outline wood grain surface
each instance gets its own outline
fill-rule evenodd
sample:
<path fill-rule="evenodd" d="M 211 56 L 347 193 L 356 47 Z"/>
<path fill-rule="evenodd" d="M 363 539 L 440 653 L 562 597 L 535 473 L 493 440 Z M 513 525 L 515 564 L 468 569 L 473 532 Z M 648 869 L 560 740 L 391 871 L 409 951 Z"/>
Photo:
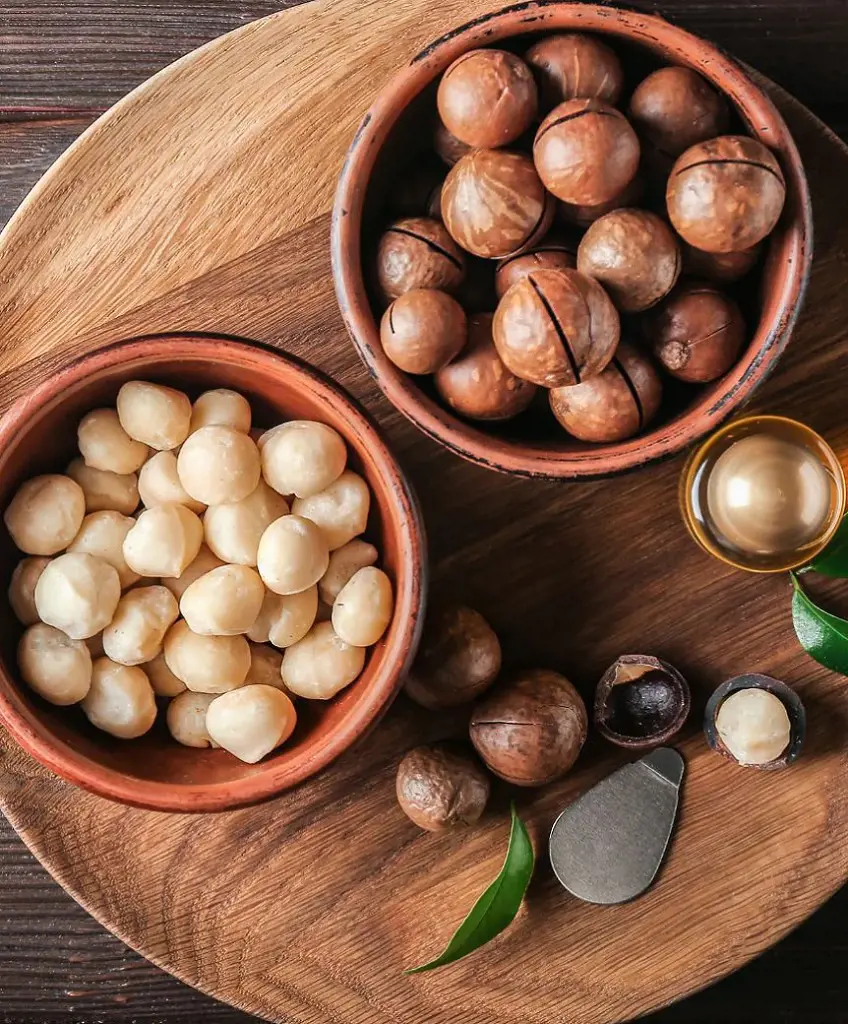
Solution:
<path fill-rule="evenodd" d="M 845 876 L 844 749 L 840 683 L 802 657 L 791 638 L 785 582 L 730 575 L 682 543 L 674 506 L 675 463 L 618 482 L 563 488 L 495 478 L 436 451 L 381 404 L 346 345 L 330 296 L 325 249 L 328 177 L 319 176 L 311 217 L 299 223 L 277 195 L 224 192 L 233 209 L 261 216 L 255 236 L 192 207 L 193 181 L 181 182 L 190 213 L 179 223 L 201 265 L 129 257 L 141 289 L 133 300 L 116 269 L 117 293 L 94 291 L 98 315 L 71 293 L 94 287 L 90 263 L 123 263 L 113 241 L 116 213 L 140 197 L 131 175 L 116 192 L 98 191 L 90 203 L 64 179 L 25 214 L 44 231 L 12 233 L 0 260 L 4 355 L 14 347 L 31 365 L 7 359 L 9 394 L 47 370 L 53 345 L 90 344 L 136 330 L 152 316 L 188 328 L 228 315 L 233 330 L 289 347 L 333 371 L 377 412 L 413 471 L 428 515 L 439 582 L 481 605 L 501 630 L 512 661 L 555 663 L 587 688 L 609 659 L 629 646 L 648 646 L 680 662 L 702 697 L 721 676 L 755 664 L 800 685 L 813 706 L 813 756 L 781 779 L 741 774 L 706 754 L 694 734 L 685 744 L 693 772 L 681 832 L 661 885 L 649 898 L 606 918 L 569 904 L 541 874 L 518 927 L 487 955 L 441 979 L 400 980 L 398 967 L 439 946 L 475 892 L 497 868 L 504 817 L 491 814 L 483 830 L 455 841 L 420 836 L 392 808 L 391 772 L 398 753 L 418 738 L 442 734 L 451 727 L 401 703 L 383 729 L 333 776 L 258 811 L 199 821 L 117 809 L 63 787 L 4 745 L 4 805 L 59 877 L 125 937 L 195 982 L 272 1017 L 296 1020 L 445 1020 L 442 1000 L 469 1020 L 580 1020 L 568 1000 L 592 1001 L 608 1015 L 632 1013 L 665 999 L 670 970 L 701 984 L 770 941 Z M 845 266 L 839 239 L 843 150 L 798 108 L 785 103 L 814 179 L 819 254 L 806 316 L 781 370 L 757 406 L 802 415 L 844 446 L 839 395 L 824 384 L 839 367 L 837 300 Z M 374 84 L 390 71 L 399 54 L 373 54 L 367 41 L 359 49 L 371 59 L 368 81 L 345 75 L 344 110 L 334 109 L 337 122 L 310 120 L 310 133 L 323 126 L 326 161 L 337 160 Z M 522 804 L 538 836 L 562 802 L 602 771 L 597 747 L 576 779 Z M 285 120 L 271 103 L 265 149 L 303 141 L 291 124 L 306 106 L 289 97 Z M 158 206 L 143 227 L 131 216 L 118 225 L 121 239 L 165 244 L 170 230 Z M 58 210 L 96 216 L 89 240 L 44 217 Z M 136 111 L 93 151 L 106 163 L 137 126 Z M 342 832 L 357 836 L 358 855 L 344 857 L 332 842 Z M 93 994 L 99 1020 L 126 1004 Z M 447 25 L 468 16 L 469 6 L 444 4 Z M 195 239 L 211 228 L 217 233 L 214 259 Z M 734 1019 L 750 1019 L 751 1005 L 740 1000 Z M 417 22 L 402 39 L 429 38 Z M 516 980 L 533 987 L 533 997 L 520 999 Z M 329 865 L 319 874 L 309 861 L 312 852 Z M 622 984 L 620 964 L 641 977 Z M 18 1022 L 33 1004 L 20 995 Z M 97 159 L 72 168 L 77 176 L 97 165 Z M 308 850 L 295 835 L 308 822 Z M 69 1000 L 85 998 L 84 990 L 68 986 Z M 58 324 L 70 293 L 70 322 Z M 622 560 L 620 538 L 628 533 L 628 557 Z M 232 870 L 219 873 L 222 849 Z M 239 62 L 235 78 L 252 70 Z M 305 9 L 319 17 L 325 4 Z"/>

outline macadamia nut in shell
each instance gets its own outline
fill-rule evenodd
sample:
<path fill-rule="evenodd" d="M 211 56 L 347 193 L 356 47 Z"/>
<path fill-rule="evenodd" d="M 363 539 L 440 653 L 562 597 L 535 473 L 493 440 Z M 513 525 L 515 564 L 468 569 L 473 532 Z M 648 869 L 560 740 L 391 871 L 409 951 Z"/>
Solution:
<path fill-rule="evenodd" d="M 416 747 L 406 755 L 399 765 L 396 780 L 396 795 L 401 809 L 418 826 L 429 831 L 438 831 L 458 825 L 470 825 L 479 820 L 487 804 L 490 791 L 489 777 L 471 755 L 445 744 Z"/>
<path fill-rule="evenodd" d="M 44 569 L 35 587 L 35 604 L 41 620 L 60 629 L 73 639 L 82 640 L 99 632 L 111 622 L 121 596 L 121 588 L 117 571 L 105 560 L 83 552 L 64 554 L 52 560 Z"/>
<path fill-rule="evenodd" d="M 441 222 L 429 217 L 401 218 L 389 226 L 379 241 L 377 255 L 377 279 L 385 299 L 392 300 L 412 289 L 436 289 L 453 293 L 460 287 L 465 274 L 465 262 L 462 252 Z"/>
<path fill-rule="evenodd" d="M 157 712 L 154 692 L 142 668 L 119 665 L 105 657 L 95 660 L 92 669 L 91 686 L 81 705 L 83 711 L 94 726 L 118 738 L 131 739 L 142 735 L 152 728 Z"/>
<path fill-rule="evenodd" d="M 4 513 L 4 521 L 7 529 L 17 547 L 26 554 L 43 556 L 55 554 L 65 549 L 76 536 L 85 514 L 85 498 L 82 488 L 73 480 L 68 477 L 54 474 L 33 477 L 19 487 Z"/>
<path fill-rule="evenodd" d="M 613 105 L 617 103 L 623 89 L 624 75 L 620 62 L 614 51 L 594 36 L 577 33 L 558 33 L 548 35 L 532 45 L 524 56 L 539 86 L 543 110 L 548 110 L 567 100 L 578 98 L 598 99 Z"/>
<path fill-rule="evenodd" d="M 59 629 L 44 623 L 37 623 L 26 630 L 19 643 L 17 654 L 18 666 L 25 682 L 41 697 L 53 704 L 65 706 L 83 700 L 89 690 L 92 674 L 92 661 L 86 642 L 72 639 Z"/>
<path fill-rule="evenodd" d="M 254 683 L 222 696 L 210 704 L 206 717 L 207 732 L 214 742 L 246 763 L 254 764 L 283 743 L 293 733 L 297 719 L 296 711 L 289 697 L 280 689 Z"/>
<path fill-rule="evenodd" d="M 122 386 L 117 397 L 117 412 L 121 425 L 128 435 L 156 450 L 172 450 L 184 442 L 188 436 L 192 411 L 189 399 L 183 392 L 164 386 L 141 381 L 131 381 Z"/>

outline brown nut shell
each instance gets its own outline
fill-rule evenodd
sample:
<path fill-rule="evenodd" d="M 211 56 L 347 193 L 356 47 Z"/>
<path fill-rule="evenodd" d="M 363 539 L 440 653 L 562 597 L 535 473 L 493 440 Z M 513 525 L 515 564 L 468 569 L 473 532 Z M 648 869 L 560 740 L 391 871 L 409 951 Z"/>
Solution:
<path fill-rule="evenodd" d="M 523 56 L 537 80 L 542 108 L 548 110 L 567 100 L 575 98 L 596 98 L 614 106 L 620 97 L 625 81 L 620 61 L 613 51 L 596 37 L 577 33 L 560 33 L 547 36 L 531 46 Z"/>
<path fill-rule="evenodd" d="M 619 341 L 620 330 L 619 316 L 610 299 L 598 283 L 575 270 L 538 270 L 513 285 L 502 298 L 496 310 L 493 326 L 495 346 L 506 367 L 519 377 L 545 387 L 559 387 L 577 384 L 599 374 L 611 360 Z"/>
<path fill-rule="evenodd" d="M 700 250 L 684 242 L 682 247 L 683 261 L 683 272 L 688 275 L 722 284 L 729 284 L 738 281 L 753 269 L 762 252 L 762 244 L 758 244 L 748 249 L 725 253 L 711 253 Z"/>
<path fill-rule="evenodd" d="M 782 681 L 764 674 L 750 673 L 729 679 L 718 687 L 711 696 L 705 708 L 704 721 L 705 736 L 710 747 L 733 763 L 768 771 L 780 769 L 794 762 L 801 752 L 806 732 L 806 712 L 803 703 L 795 690 Z M 727 698 L 740 691 L 754 688 L 764 690 L 776 696 L 783 704 L 788 716 L 790 725 L 790 739 L 788 745 L 777 758 L 764 762 L 739 761 L 724 743 L 717 727 L 717 717 L 722 705 Z"/>
<path fill-rule="evenodd" d="M 658 361 L 671 374 L 681 380 L 692 383 L 707 383 L 723 375 L 734 364 L 745 341 L 745 323 L 741 312 L 734 300 L 708 283 L 692 282 L 678 289 L 643 322 L 644 332 Z"/>
<path fill-rule="evenodd" d="M 641 174 L 637 173 L 624 189 L 613 198 L 605 202 L 593 205 L 576 205 L 562 202 L 558 202 L 558 212 L 561 221 L 568 225 L 575 225 L 582 228 L 587 228 L 602 216 L 615 210 L 627 207 L 637 207 L 641 203 L 645 193 L 645 179 Z"/>
<path fill-rule="evenodd" d="M 446 126 L 439 120 L 433 133 L 433 144 L 435 151 L 441 160 L 451 168 L 459 159 L 468 153 L 472 147 L 460 140 L 448 130 Z"/>
<path fill-rule="evenodd" d="M 396 796 L 401 809 L 417 826 L 429 831 L 439 831 L 458 825 L 470 825 L 479 820 L 487 804 L 490 792 L 490 780 L 486 773 L 469 752 L 465 753 L 457 746 L 441 744 L 432 746 L 421 746 L 407 753 L 399 765 L 396 778 Z"/>
<path fill-rule="evenodd" d="M 465 52 L 449 66 L 440 80 L 437 93 L 437 108 L 443 124 L 458 140 L 474 148 L 494 148 L 508 144 L 518 138 L 533 122 L 537 109 L 537 90 L 533 76 L 525 62 L 511 52 L 497 49 L 480 49 Z"/>
<path fill-rule="evenodd" d="M 605 214 L 588 228 L 578 248 L 577 267 L 580 272 L 596 279 L 605 289 L 620 310 L 631 313 L 642 311 L 654 305 L 670 292 L 679 277 L 682 261 L 680 248 L 674 234 L 661 218 L 645 210 L 625 208 Z"/>
<path fill-rule="evenodd" d="M 389 299 L 394 299 L 411 289 L 429 288 L 453 292 L 461 285 L 464 275 L 464 256 L 442 224 L 435 219 L 423 217 L 401 218 L 391 224 L 379 241 L 377 257 L 377 277 L 382 292 Z"/>
<path fill-rule="evenodd" d="M 464 346 L 467 336 L 467 320 L 461 305 L 447 293 L 430 289 L 415 289 L 400 295 L 388 308 L 381 319 L 380 336 L 384 351 L 390 360 L 401 369 L 411 374 L 428 374 L 436 372 L 457 356 Z"/>
<path fill-rule="evenodd" d="M 614 199 L 630 183 L 638 169 L 640 153 L 639 141 L 632 127 L 620 111 L 597 99 L 571 99 L 555 107 L 540 125 L 534 140 L 533 153 L 536 169 L 546 188 L 563 202 L 580 205 L 595 205 Z"/>
<path fill-rule="evenodd" d="M 478 704 L 471 717 L 470 734 L 473 745 L 488 768 L 500 778 L 519 786 L 540 786 L 562 777 L 576 761 L 587 735 L 588 719 L 584 702 L 572 684 L 563 676 L 548 670 L 529 670 L 518 674 Z"/>
<path fill-rule="evenodd" d="M 601 735 L 614 744 L 634 750 L 645 749 L 666 743 L 683 727 L 691 709 L 691 697 L 689 687 L 684 677 L 670 664 L 651 655 L 622 655 L 608 668 L 597 685 L 594 706 L 594 724 Z"/>
<path fill-rule="evenodd" d="M 767 236 L 776 226 L 784 205 L 786 189 L 783 173 L 774 154 L 760 142 L 747 136 L 724 136 L 690 147 L 676 161 L 669 176 L 666 193 L 668 213 L 675 230 L 691 245 L 708 252 L 733 252 L 750 248 Z"/>
<path fill-rule="evenodd" d="M 486 258 L 501 258 L 531 246 L 546 234 L 552 222 L 555 209 L 554 201 L 544 188 L 531 159 L 523 154 L 504 150 L 481 149 L 472 151 L 458 161 L 449 173 L 442 187 L 441 198 L 441 214 L 446 228 L 458 245 L 475 255 Z"/>
<path fill-rule="evenodd" d="M 657 413 L 662 399 L 662 385 L 659 375 L 650 361 L 639 349 L 622 340 L 611 361 L 601 374 L 575 386 L 552 389 L 549 394 L 550 405 L 555 418 L 570 435 L 587 442 L 608 443 L 623 440 L 638 433 L 648 425 Z"/>
<path fill-rule="evenodd" d="M 482 615 L 470 607 L 459 605 L 436 606 L 428 612 L 423 636 L 415 662 L 405 681 L 405 691 L 412 700 L 431 711 L 471 703 L 493 684 L 501 669 L 501 648 L 497 636 Z"/>
<path fill-rule="evenodd" d="M 574 269 L 576 265 L 576 247 L 547 239 L 530 251 L 508 257 L 498 262 L 495 274 L 495 290 L 499 300 L 516 283 L 536 271 L 544 269 Z"/>
<path fill-rule="evenodd" d="M 674 66 L 661 68 L 648 76 L 636 88 L 629 103 L 629 117 L 638 134 L 668 157 L 675 158 L 691 146 L 720 135 L 728 129 L 729 111 L 726 100 L 698 73 L 688 68 Z"/>

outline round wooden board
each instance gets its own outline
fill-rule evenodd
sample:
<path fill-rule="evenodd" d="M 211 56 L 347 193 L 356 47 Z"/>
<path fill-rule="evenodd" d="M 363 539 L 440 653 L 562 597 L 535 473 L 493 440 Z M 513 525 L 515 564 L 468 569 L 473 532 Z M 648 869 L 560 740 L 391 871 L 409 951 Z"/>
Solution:
<path fill-rule="evenodd" d="M 781 937 L 846 880 L 848 865 L 845 681 L 808 660 L 793 638 L 787 578 L 737 574 L 701 554 L 686 536 L 675 505 L 679 460 L 615 480 L 565 485 L 504 478 L 461 462 L 403 423 L 378 395 L 345 336 L 333 296 L 328 255 L 329 216 L 335 180 L 354 129 L 380 83 L 435 36 L 492 8 L 492 0 L 335 0 L 281 13 L 214 42 L 162 72 L 109 112 L 45 175 L 0 240 L 0 371 L 5 405 L 76 353 L 125 336 L 178 329 L 239 334 L 297 352 L 339 379 L 379 417 L 420 492 L 430 535 L 435 585 L 482 608 L 502 635 L 509 663 L 559 667 L 586 691 L 620 652 L 652 651 L 679 665 L 696 689 L 696 713 L 681 747 L 688 764 L 679 830 L 658 884 L 633 905 L 590 907 L 564 894 L 542 857 L 524 909 L 513 927 L 488 949 L 438 974 L 405 978 L 401 971 L 439 951 L 476 896 L 499 869 L 506 841 L 508 792 L 500 792 L 481 827 L 451 835 L 422 835 L 394 806 L 394 766 L 405 748 L 463 728 L 463 715 L 429 715 L 401 698 L 375 734 L 313 782 L 262 807 L 204 817 L 156 814 L 111 804 L 56 780 L 1 737 L 0 805 L 43 864 L 93 915 L 146 956 L 202 990 L 272 1021 L 317 1022 L 610 1022 L 646 1012 L 723 976 Z M 774 90 L 807 162 L 817 215 L 817 256 L 805 313 L 778 373 L 758 395 L 757 408 L 802 416 L 842 450 L 848 449 L 844 398 L 837 382 L 848 355 L 843 326 L 846 149 L 790 97 Z M 769 775 L 735 768 L 707 751 L 696 721 L 707 694 L 727 676 L 752 670 L 773 673 L 799 687 L 810 713 L 808 750 L 793 769 Z M 552 820 L 566 803 L 622 760 L 614 751 L 593 742 L 570 778 L 541 792 L 516 794 L 541 855 Z"/>

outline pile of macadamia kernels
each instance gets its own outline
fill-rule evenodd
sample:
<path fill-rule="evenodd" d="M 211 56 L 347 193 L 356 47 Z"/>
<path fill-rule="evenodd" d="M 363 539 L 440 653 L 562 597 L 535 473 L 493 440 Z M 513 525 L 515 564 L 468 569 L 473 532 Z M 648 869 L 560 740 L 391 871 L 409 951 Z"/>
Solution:
<path fill-rule="evenodd" d="M 169 701 L 164 719 L 174 739 L 190 747 L 220 746 L 249 764 L 258 761 L 287 740 L 296 726 L 295 698 L 328 700 L 357 679 L 365 664 L 367 649 L 381 638 L 393 614 L 392 583 L 379 567 L 377 548 L 363 539 L 372 498 L 365 480 L 347 467 L 347 446 L 336 430 L 319 422 L 292 420 L 263 431 L 252 427 L 251 406 L 243 396 L 226 388 L 204 392 L 193 404 L 181 390 L 133 380 L 120 388 L 116 408 L 98 408 L 86 414 L 78 425 L 78 454 L 63 473 L 38 476 L 21 485 L 3 515 L 8 532 L 25 557 L 14 570 L 9 589 L 10 606 L 26 629 L 17 648 L 22 679 L 41 697 L 56 705 L 79 704 L 93 726 L 128 740 L 148 732 L 157 717 L 157 697 Z"/>
<path fill-rule="evenodd" d="M 691 386 L 715 381 L 733 366 L 745 345 L 746 327 L 733 287 L 758 261 L 763 242 L 778 222 L 787 192 L 779 162 L 768 148 L 751 136 L 731 134 L 731 111 L 724 97 L 700 75 L 686 67 L 661 67 L 626 91 L 624 70 L 617 54 L 596 36 L 568 33 L 545 36 L 522 50 L 478 49 L 459 56 L 439 80 L 433 148 L 449 172 L 421 164 L 397 185 L 391 215 L 404 214 L 387 226 L 376 248 L 376 279 L 385 307 L 379 331 L 385 355 L 404 372 L 432 376 L 436 392 L 451 411 L 475 421 L 508 420 L 524 412 L 544 388 L 553 417 L 567 433 L 583 442 L 611 443 L 639 434 L 655 419 L 663 403 L 663 372 Z"/>

